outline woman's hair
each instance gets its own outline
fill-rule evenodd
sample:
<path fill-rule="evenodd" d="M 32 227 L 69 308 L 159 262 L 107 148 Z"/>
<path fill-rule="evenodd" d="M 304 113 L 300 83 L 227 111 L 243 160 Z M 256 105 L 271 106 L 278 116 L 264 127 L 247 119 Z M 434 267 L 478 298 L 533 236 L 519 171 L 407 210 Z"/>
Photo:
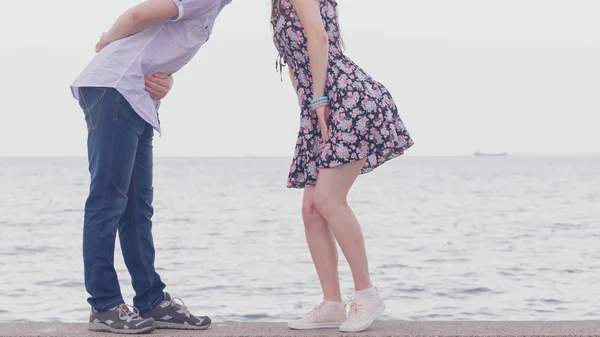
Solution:
<path fill-rule="evenodd" d="M 280 0 L 271 0 L 272 4 L 271 19 L 273 20 L 275 17 L 281 5 Z"/>

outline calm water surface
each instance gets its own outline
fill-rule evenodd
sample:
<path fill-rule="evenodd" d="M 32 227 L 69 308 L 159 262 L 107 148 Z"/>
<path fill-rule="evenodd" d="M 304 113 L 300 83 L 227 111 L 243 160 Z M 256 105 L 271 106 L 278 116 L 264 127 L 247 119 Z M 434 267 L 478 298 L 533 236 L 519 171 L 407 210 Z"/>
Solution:
<path fill-rule="evenodd" d="M 437 158 L 407 157 L 395 160 L 360 178 L 351 193 L 351 202 L 364 228 L 374 281 L 388 301 L 384 319 L 433 320 L 509 320 L 599 319 L 600 312 L 600 157 L 575 157 Z M 281 321 L 302 315 L 320 301 L 320 289 L 304 239 L 300 215 L 301 191 L 285 189 L 289 158 L 172 158 L 156 159 L 154 233 L 157 249 L 157 267 L 170 292 L 184 299 L 193 312 L 211 315 L 216 321 Z M 0 322 L 53 321 L 85 321 L 88 311 L 83 280 L 81 249 L 83 206 L 89 181 L 85 159 L 0 159 Z M 117 246 L 117 266 L 125 299 L 133 298 L 130 281 Z M 340 266 L 344 296 L 353 293 L 348 266 L 342 258 Z"/>

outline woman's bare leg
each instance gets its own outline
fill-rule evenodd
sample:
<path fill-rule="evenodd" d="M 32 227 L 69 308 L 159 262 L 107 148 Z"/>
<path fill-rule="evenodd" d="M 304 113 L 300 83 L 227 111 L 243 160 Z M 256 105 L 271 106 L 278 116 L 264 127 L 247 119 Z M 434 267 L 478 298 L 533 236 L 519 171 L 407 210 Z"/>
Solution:
<path fill-rule="evenodd" d="M 352 273 L 356 290 L 364 290 L 372 287 L 368 266 L 368 262 L 363 234 L 359 222 L 347 202 L 347 195 L 365 163 L 365 159 L 336 167 L 320 170 L 317 183 L 313 197 L 313 201 L 317 210 L 330 227 L 350 266 Z"/>
<path fill-rule="evenodd" d="M 315 186 L 305 186 L 302 209 L 302 215 L 305 229 L 305 233 L 309 248 L 321 285 L 325 300 L 342 303 L 338 271 L 338 253 L 336 243 L 333 235 L 326 221 L 317 211 L 314 206 L 313 197 L 315 190 Z"/>

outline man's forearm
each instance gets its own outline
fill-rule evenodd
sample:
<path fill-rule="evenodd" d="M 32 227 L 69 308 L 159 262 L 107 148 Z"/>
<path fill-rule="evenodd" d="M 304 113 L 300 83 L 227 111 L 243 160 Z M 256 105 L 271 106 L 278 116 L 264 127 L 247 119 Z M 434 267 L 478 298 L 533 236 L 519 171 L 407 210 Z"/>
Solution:
<path fill-rule="evenodd" d="M 142 21 L 138 19 L 134 13 L 133 9 L 131 9 L 126 12 L 120 16 L 110 29 L 105 33 L 105 37 L 107 44 L 137 33 L 140 32 L 149 27 L 149 25 L 144 25 Z"/>
<path fill-rule="evenodd" d="M 151 26 L 165 21 L 177 15 L 178 11 L 172 0 L 147 0 L 142 3 L 128 10 L 120 16 L 110 29 L 105 34 L 105 39 L 107 44 L 140 32 Z"/>

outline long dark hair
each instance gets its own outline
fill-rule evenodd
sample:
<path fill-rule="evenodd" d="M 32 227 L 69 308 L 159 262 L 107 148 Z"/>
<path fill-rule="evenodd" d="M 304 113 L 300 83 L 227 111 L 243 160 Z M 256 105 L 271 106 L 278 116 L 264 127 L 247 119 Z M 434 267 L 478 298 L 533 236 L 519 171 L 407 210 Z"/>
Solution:
<path fill-rule="evenodd" d="M 281 8 L 281 4 L 280 0 L 272 0 L 271 15 L 271 20 L 273 20 L 280 9 Z"/>
<path fill-rule="evenodd" d="M 282 12 L 281 9 L 281 0 L 271 0 L 272 4 L 271 11 L 271 22 L 273 29 L 275 25 L 274 19 L 276 18 L 277 14 Z"/>

